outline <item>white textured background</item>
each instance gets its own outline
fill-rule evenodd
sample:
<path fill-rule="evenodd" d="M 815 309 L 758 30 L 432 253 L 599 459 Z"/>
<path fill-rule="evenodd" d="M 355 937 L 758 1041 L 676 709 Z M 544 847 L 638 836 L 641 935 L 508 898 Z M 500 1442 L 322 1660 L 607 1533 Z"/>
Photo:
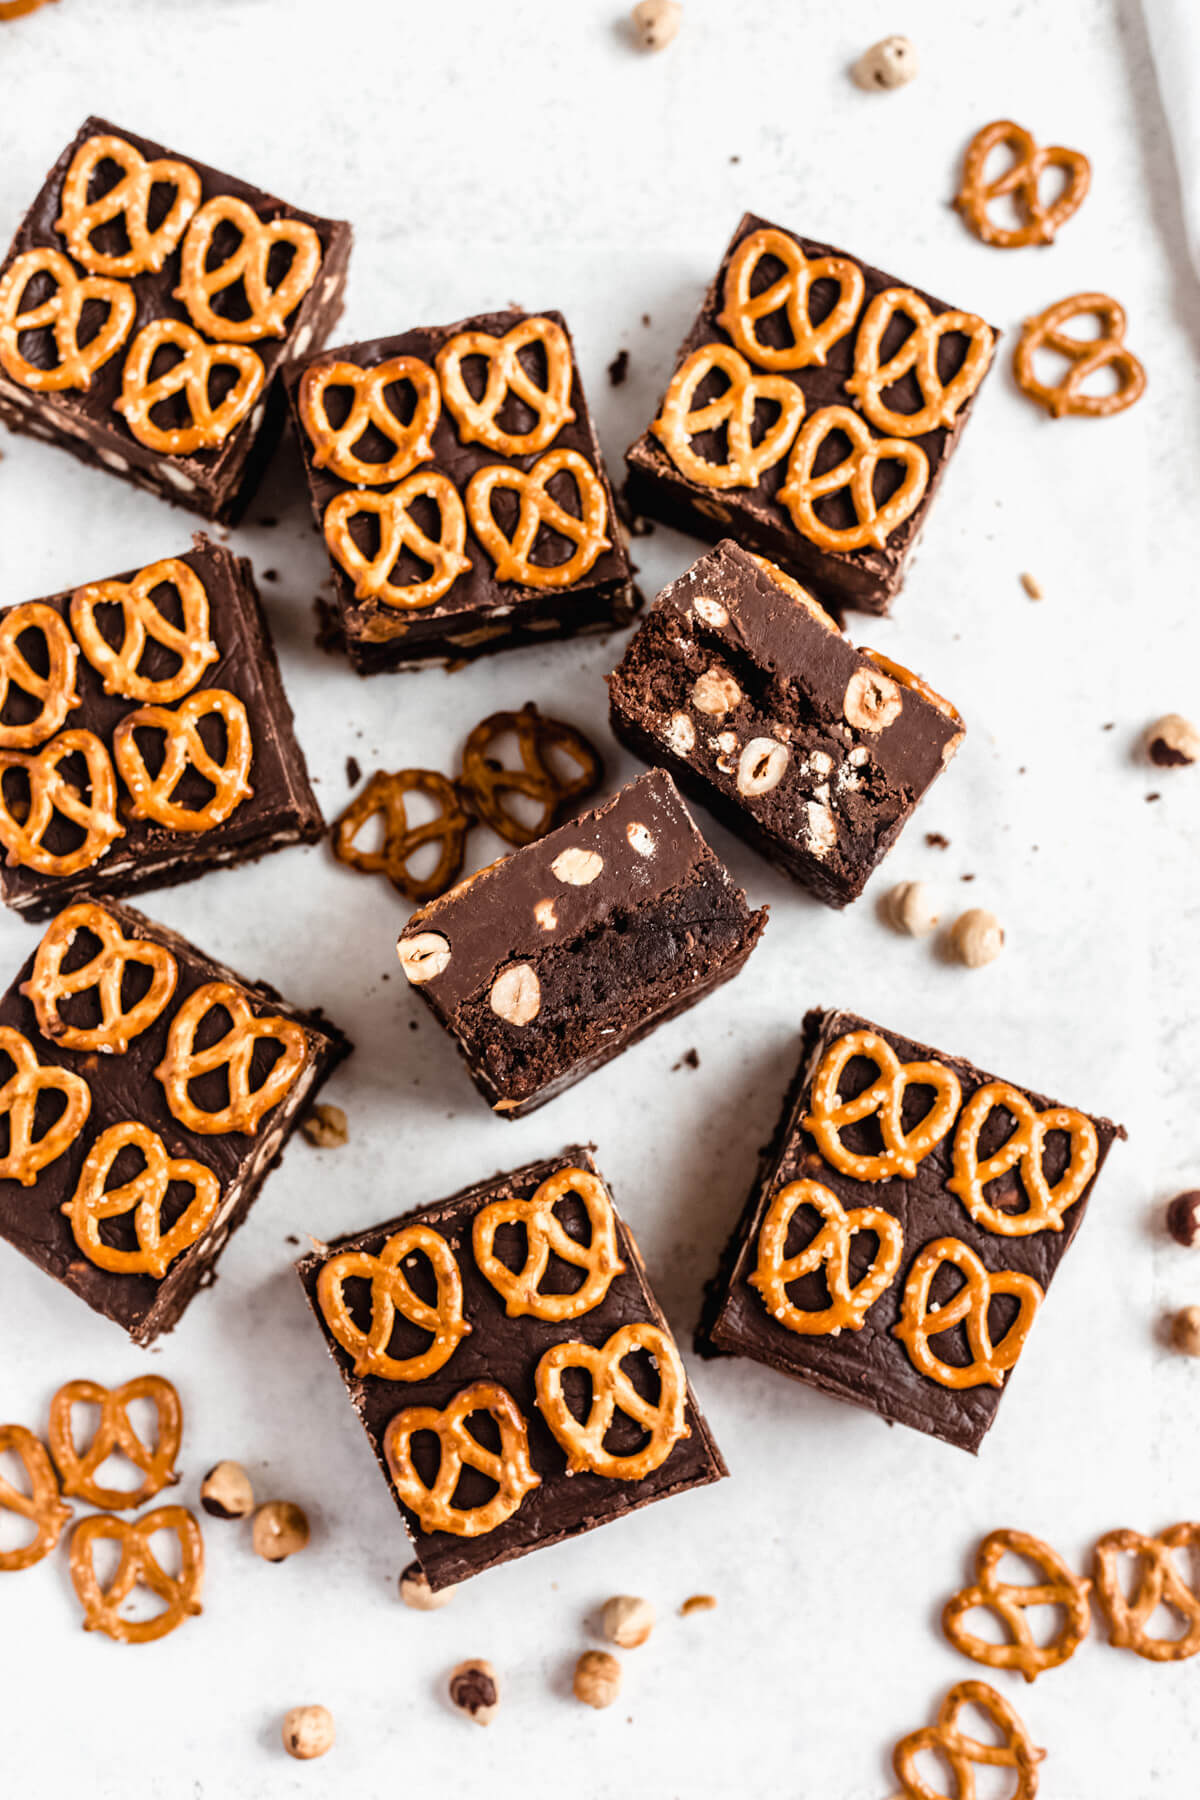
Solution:
<path fill-rule="evenodd" d="M 311 848 L 145 899 L 148 911 L 299 1002 L 324 1002 L 360 1046 L 329 1092 L 350 1113 L 351 1146 L 320 1155 L 298 1141 L 184 1325 L 150 1357 L 0 1246 L 0 1417 L 42 1427 L 53 1388 L 84 1373 L 113 1382 L 154 1367 L 178 1382 L 186 1408 L 183 1499 L 218 1456 L 243 1458 L 263 1492 L 301 1499 L 315 1522 L 312 1550 L 281 1568 L 259 1563 L 239 1527 L 211 1522 L 204 1618 L 156 1647 L 129 1650 L 81 1633 L 61 1554 L 0 1589 L 0 1789 L 33 1800 L 477 1792 L 694 1800 L 759 1792 L 811 1800 L 882 1800 L 893 1788 L 887 1753 L 952 1681 L 974 1673 L 934 1628 L 978 1535 L 1000 1524 L 1030 1528 L 1076 1559 L 1116 1524 L 1154 1530 L 1197 1512 L 1200 1370 L 1161 1348 L 1162 1309 L 1200 1296 L 1200 1264 L 1163 1238 L 1160 1201 L 1200 1175 L 1195 1076 L 1200 772 L 1156 772 L 1137 759 L 1140 726 L 1168 708 L 1196 714 L 1196 294 L 1182 245 L 1171 163 L 1136 3 L 913 0 L 902 13 L 877 1 L 689 0 L 684 32 L 659 58 L 630 49 L 615 0 L 342 0 L 66 0 L 0 32 L 0 236 L 6 235 L 85 113 L 93 110 L 356 227 L 345 340 L 509 303 L 566 311 L 612 465 L 645 422 L 703 287 L 743 207 L 844 246 L 1006 328 L 1066 293 L 1098 285 L 1124 301 L 1151 386 L 1138 410 L 1114 421 L 1050 423 L 1014 393 L 1004 352 L 952 469 L 892 623 L 850 620 L 853 633 L 923 670 L 968 716 L 968 744 L 867 896 L 847 917 L 823 911 L 713 827 L 711 837 L 773 920 L 741 980 L 527 1122 L 493 1120 L 395 969 L 399 900 Z M 811 1003 L 843 1004 L 1128 1125 L 979 1461 L 741 1363 L 694 1370 L 733 1480 L 488 1576 L 435 1617 L 410 1614 L 394 1598 L 407 1540 L 295 1283 L 285 1234 L 357 1228 L 580 1137 L 592 1137 L 676 1327 L 686 1334 L 793 1064 L 799 1016 Z M 486 659 L 467 671 L 360 679 L 314 649 L 311 603 L 325 570 L 290 447 L 233 543 L 281 578 L 265 592 L 302 738 L 328 815 L 347 798 L 344 764 L 450 766 L 470 721 L 529 698 L 606 738 L 603 675 L 619 648 L 592 640 Z M 998 1677 L 1050 1754 L 1042 1791 L 1056 1800 L 1183 1800 L 1200 1760 L 1195 1665 L 1158 1669 L 1092 1636 L 1074 1661 L 1033 1688 Z M 0 604 L 16 602 L 180 551 L 192 521 L 35 443 L 8 439 L 0 475 Z M 946 207 L 966 138 L 999 115 L 1092 156 L 1093 194 L 1055 248 L 1003 254 L 975 243 Z M 938 880 L 950 905 L 990 904 L 1010 932 L 1003 960 L 974 975 L 883 929 L 873 907 L 881 888 L 912 875 Z M 622 1703 L 595 1716 L 569 1699 L 569 1674 L 594 1605 L 619 1590 L 647 1593 L 663 1617 L 650 1646 L 629 1655 Z M 855 53 L 894 28 L 919 44 L 920 80 L 894 95 L 861 95 L 844 72 Z M 486 1736 L 450 1712 L 442 1697 L 447 1667 L 475 1653 L 500 1665 L 505 1705 Z M 280 1714 L 309 1699 L 334 1710 L 340 1742 L 323 1764 L 294 1765 L 278 1746 Z M 686 566 L 696 547 L 663 531 L 634 548 L 649 593 Z M 0 919 L 3 971 L 17 968 L 34 935 Z M 680 1621 L 674 1609 L 697 1588 L 719 1595 L 719 1611 Z M 631 379 L 611 391 L 603 369 L 626 346 Z M 1044 585 L 1041 605 L 1020 590 L 1022 569 Z M 671 1070 L 692 1044 L 701 1068 Z M 614 751 L 612 784 L 635 771 Z"/>

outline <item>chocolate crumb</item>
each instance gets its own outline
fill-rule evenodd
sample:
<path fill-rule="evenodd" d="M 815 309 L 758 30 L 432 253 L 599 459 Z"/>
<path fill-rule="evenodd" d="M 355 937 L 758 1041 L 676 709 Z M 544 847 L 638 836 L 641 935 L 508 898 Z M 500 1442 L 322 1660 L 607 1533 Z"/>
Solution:
<path fill-rule="evenodd" d="M 410 1030 L 415 1031 L 419 1029 L 419 1022 L 415 1019 L 411 1019 L 409 1022 L 409 1026 Z"/>
<path fill-rule="evenodd" d="M 1104 724 L 1101 729 L 1106 732 L 1111 731 L 1115 729 L 1115 721 L 1111 721 Z"/>
<path fill-rule="evenodd" d="M 950 848 L 950 841 L 947 836 L 939 832 L 926 832 L 925 841 L 930 848 L 945 849 Z"/>
<path fill-rule="evenodd" d="M 1153 791 L 1146 794 L 1145 799 L 1147 803 L 1158 802 L 1161 798 L 1161 793 L 1158 791 Z"/>
<path fill-rule="evenodd" d="M 295 1234 L 287 1234 L 285 1237 L 285 1242 L 294 1246 L 299 1246 L 300 1240 Z"/>
<path fill-rule="evenodd" d="M 270 529 L 277 527 L 278 523 L 278 519 L 273 516 L 264 516 L 256 522 L 263 528 Z"/>
<path fill-rule="evenodd" d="M 697 1069 L 700 1065 L 700 1060 L 697 1050 L 693 1047 L 688 1050 L 680 1060 L 673 1066 L 672 1073 L 686 1066 L 691 1069 Z"/>
<path fill-rule="evenodd" d="M 628 349 L 622 348 L 608 366 L 607 373 L 610 386 L 617 387 L 624 383 L 628 375 L 630 359 Z"/>
<path fill-rule="evenodd" d="M 961 876 L 961 881 L 966 883 L 973 882 L 977 877 L 972 873 L 966 873 Z"/>
<path fill-rule="evenodd" d="M 352 787 L 357 786 L 363 776 L 361 766 L 356 756 L 348 755 L 345 762 L 345 771 L 347 784 Z"/>
<path fill-rule="evenodd" d="M 740 163 L 741 159 L 740 155 L 734 154 L 729 157 L 730 163 L 735 165 Z"/>
<path fill-rule="evenodd" d="M 274 568 L 263 570 L 261 579 L 266 582 L 275 583 L 279 580 L 278 572 Z"/>
<path fill-rule="evenodd" d="M 644 313 L 641 317 L 642 326 L 648 328 L 651 324 L 651 317 L 648 313 Z"/>

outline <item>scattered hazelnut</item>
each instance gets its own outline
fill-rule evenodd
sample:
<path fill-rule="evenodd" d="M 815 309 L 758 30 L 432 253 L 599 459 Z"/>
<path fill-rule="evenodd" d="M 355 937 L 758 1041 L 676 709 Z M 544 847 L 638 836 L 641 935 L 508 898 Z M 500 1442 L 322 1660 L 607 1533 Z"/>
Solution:
<path fill-rule="evenodd" d="M 448 1686 L 449 1696 L 453 1705 L 468 1715 L 473 1722 L 483 1726 L 490 1725 L 498 1710 L 500 1697 L 498 1676 L 491 1663 L 483 1659 L 470 1659 L 457 1665 L 450 1674 Z"/>
<path fill-rule="evenodd" d="M 718 1603 L 715 1596 L 707 1593 L 698 1593 L 688 1597 L 680 1606 L 680 1615 L 686 1617 L 698 1612 L 704 1612 L 716 1609 Z"/>
<path fill-rule="evenodd" d="M 1179 1194 L 1170 1203 L 1167 1210 L 1167 1227 L 1172 1237 L 1183 1247 L 1193 1247 L 1200 1238 L 1200 1191 L 1190 1190 Z"/>
<path fill-rule="evenodd" d="M 1039 601 L 1044 598 L 1044 591 L 1038 581 L 1032 574 L 1025 572 L 1020 575 L 1020 583 L 1027 596 L 1032 600 Z"/>
<path fill-rule="evenodd" d="M 738 765 L 736 781 L 738 791 L 747 797 L 753 797 L 772 791 L 782 779 L 789 757 L 788 747 L 767 736 L 749 740 L 742 752 Z"/>
<path fill-rule="evenodd" d="M 713 665 L 697 678 L 692 690 L 691 699 L 697 710 L 709 716 L 720 716 L 740 705 L 742 693 L 739 685 L 733 676 Z"/>
<path fill-rule="evenodd" d="M 599 853 L 576 846 L 571 846 L 559 853 L 551 863 L 551 871 L 559 881 L 567 885 L 583 886 L 588 885 L 598 877 L 603 868 L 603 860 Z"/>
<path fill-rule="evenodd" d="M 540 1009 L 540 984 L 533 968 L 527 963 L 518 963 L 502 969 L 493 982 L 489 997 L 489 1004 L 494 1014 L 506 1022 L 516 1026 L 523 1026 L 536 1017 Z"/>
<path fill-rule="evenodd" d="M 655 1625 L 655 1610 L 649 1601 L 637 1596 L 620 1595 L 610 1598 L 604 1605 L 601 1616 L 601 1632 L 605 1639 L 624 1649 L 639 1647 L 647 1641 Z"/>
<path fill-rule="evenodd" d="M 1151 761 L 1160 767 L 1173 767 L 1191 765 L 1200 759 L 1200 729 L 1178 714 L 1167 714 L 1149 728 L 1146 734 L 1147 751 Z"/>
<path fill-rule="evenodd" d="M 1200 1305 L 1192 1305 L 1182 1309 L 1173 1316 L 1171 1323 L 1171 1340 L 1173 1347 L 1185 1354 L 1195 1357 L 1200 1357 Z"/>
<path fill-rule="evenodd" d="M 634 31 L 642 47 L 652 52 L 664 48 L 677 36 L 682 19 L 682 6 L 678 0 L 639 0 L 632 10 L 631 19 Z"/>
<path fill-rule="evenodd" d="M 639 822 L 631 822 L 626 829 L 627 840 L 636 854 L 648 858 L 655 853 L 655 840 L 646 826 Z"/>
<path fill-rule="evenodd" d="M 214 1517 L 226 1519 L 244 1518 L 252 1512 L 254 1505 L 253 1487 L 244 1469 L 237 1461 L 223 1460 L 213 1467 L 203 1479 L 200 1490 L 200 1500 L 205 1511 Z"/>
<path fill-rule="evenodd" d="M 253 1550 L 269 1562 L 280 1562 L 305 1548 L 310 1538 L 309 1520 L 301 1507 L 288 1501 L 274 1500 L 261 1505 L 254 1514 L 252 1533 Z"/>
<path fill-rule="evenodd" d="M 322 1705 L 307 1705 L 291 1709 L 285 1716 L 282 1725 L 282 1742 L 289 1755 L 300 1760 L 310 1760 L 326 1754 L 333 1746 L 336 1734 L 334 1720 L 328 1709 Z"/>
<path fill-rule="evenodd" d="M 851 73 L 856 85 L 869 90 L 898 88 L 910 82 L 918 74 L 918 61 L 915 48 L 910 39 L 900 35 L 892 35 L 871 46 L 853 65 Z"/>
<path fill-rule="evenodd" d="M 622 1681 L 622 1669 L 617 1659 L 607 1652 L 587 1651 L 581 1655 L 576 1664 L 573 1680 L 573 1693 L 578 1700 L 598 1710 L 608 1707 L 618 1698 Z"/>
<path fill-rule="evenodd" d="M 456 1591 L 456 1585 L 451 1585 L 438 1590 L 433 1589 L 419 1563 L 414 1561 L 403 1570 L 399 1578 L 398 1588 L 401 1601 L 412 1610 L 427 1611 L 438 1610 L 446 1605 Z"/>
<path fill-rule="evenodd" d="M 414 985 L 420 985 L 443 972 L 451 960 L 451 948 L 447 939 L 437 932 L 422 932 L 410 938 L 401 938 L 397 946 L 399 961 L 409 982 Z"/>
<path fill-rule="evenodd" d="M 340 1147 L 348 1142 L 348 1128 L 346 1114 L 342 1108 L 328 1103 L 316 1103 L 302 1122 L 300 1127 L 302 1134 L 309 1143 L 318 1148 Z"/>
<path fill-rule="evenodd" d="M 885 903 L 885 915 L 894 928 L 903 933 L 916 937 L 926 936 L 936 928 L 940 915 L 940 904 L 931 885 L 920 880 L 899 883 L 889 894 Z"/>
<path fill-rule="evenodd" d="M 877 670 L 859 667 L 850 678 L 843 699 L 842 709 L 845 720 L 852 728 L 872 734 L 877 734 L 895 722 L 904 707 L 903 692 L 899 684 Z"/>
<path fill-rule="evenodd" d="M 728 622 L 728 611 L 722 604 L 706 595 L 700 595 L 693 602 L 693 610 L 702 621 L 714 629 L 722 629 Z"/>
<path fill-rule="evenodd" d="M 950 929 L 950 946 L 956 958 L 969 968 L 983 967 L 993 961 L 1000 953 L 1005 941 L 1005 934 L 997 918 L 986 909 L 972 908 L 962 914 Z"/>

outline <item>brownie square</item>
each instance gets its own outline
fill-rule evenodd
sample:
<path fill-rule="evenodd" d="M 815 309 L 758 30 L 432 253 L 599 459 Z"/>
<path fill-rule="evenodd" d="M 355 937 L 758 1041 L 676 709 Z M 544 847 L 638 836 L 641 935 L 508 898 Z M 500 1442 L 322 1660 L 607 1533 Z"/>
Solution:
<path fill-rule="evenodd" d="M 330 631 L 362 674 L 435 660 L 455 661 L 540 639 L 606 630 L 629 622 L 637 603 L 628 556 L 564 318 L 554 311 L 533 315 L 513 309 L 331 350 L 288 373 L 287 387 L 307 471 L 315 520 L 330 553 L 335 586 Z"/>
<path fill-rule="evenodd" d="M 633 509 L 710 540 L 731 536 L 817 587 L 840 607 L 885 614 L 901 584 L 907 560 L 992 357 L 997 333 L 977 316 L 960 311 L 855 257 L 747 214 L 739 224 L 682 350 L 655 423 L 628 451 L 628 498 Z"/>
<path fill-rule="evenodd" d="M 548 1545 L 558 1543 L 658 1500 L 717 1480 L 728 1472 L 695 1400 L 669 1327 L 651 1291 L 636 1243 L 617 1213 L 588 1146 L 572 1146 L 560 1155 L 475 1184 L 446 1200 L 320 1247 L 296 1264 L 309 1300 L 434 1590 Z M 394 1308 L 389 1334 L 381 1328 L 384 1307 Z"/>
<path fill-rule="evenodd" d="M 348 224 L 311 215 L 246 183 L 98 118 L 88 118 L 52 168 L 0 267 L 0 418 L 10 429 L 52 441 L 79 458 L 211 519 L 232 521 L 251 498 L 286 414 L 278 377 L 291 360 L 320 345 L 340 314 L 352 233 Z M 69 312 L 76 301 L 83 309 L 72 328 Z"/>
<path fill-rule="evenodd" d="M 324 830 L 248 561 L 197 534 L 191 551 L 135 571 L 0 611 L 0 843 L 8 857 L 0 867 L 0 899 L 29 918 L 48 918 L 71 897 L 102 892 L 118 894 L 189 880 L 211 868 L 236 865 L 290 844 L 315 841 Z"/>
<path fill-rule="evenodd" d="M 956 709 L 908 670 L 875 652 L 855 648 L 813 596 L 775 566 L 725 540 L 657 596 L 609 680 L 611 721 L 616 736 L 643 759 L 667 768 L 683 788 L 768 859 L 830 905 L 840 907 L 856 898 L 958 746 L 965 730 Z"/>
<path fill-rule="evenodd" d="M 168 930 L 122 904 L 80 901 L 59 914 L 0 1002 L 0 1236 L 143 1345 L 175 1326 L 200 1285 L 209 1285 L 226 1241 L 244 1218 L 304 1110 L 351 1045 L 335 1026 L 282 1000 L 270 985 L 248 982 Z"/>
<path fill-rule="evenodd" d="M 750 913 L 744 895 L 702 838 L 668 774 L 656 770 L 627 785 L 612 800 L 471 876 L 414 913 L 397 944 L 404 973 L 457 1044 L 478 1089 L 501 1116 L 520 1117 L 566 1089 L 739 972 L 763 930 L 767 909 Z"/>
<path fill-rule="evenodd" d="M 708 1295 L 696 1343 L 703 1353 L 741 1353 L 824 1391 L 976 1453 L 993 1419 L 1042 1298 L 1080 1226 L 1112 1143 L 1126 1131 L 1106 1118 L 1078 1113 L 847 1012 L 812 1012 L 806 1017 L 801 1059 L 780 1123 Z"/>

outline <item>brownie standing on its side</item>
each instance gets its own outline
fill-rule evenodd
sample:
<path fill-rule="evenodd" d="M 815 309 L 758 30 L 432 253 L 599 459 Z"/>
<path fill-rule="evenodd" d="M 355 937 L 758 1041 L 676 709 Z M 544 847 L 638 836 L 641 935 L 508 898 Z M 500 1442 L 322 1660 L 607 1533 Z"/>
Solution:
<path fill-rule="evenodd" d="M 666 767 L 688 793 L 708 807 L 732 830 L 831 906 L 842 906 L 856 898 L 962 740 L 964 726 L 955 709 L 909 671 L 872 651 L 855 649 L 811 594 L 773 565 L 725 541 L 659 594 L 609 680 L 612 724 L 615 735 L 639 756 Z"/>
<path fill-rule="evenodd" d="M 777 1131 L 707 1298 L 696 1346 L 703 1352 L 744 1354 L 802 1381 L 975 1453 L 989 1428 L 1044 1294 L 1083 1220 L 1095 1181 L 1122 1126 L 1062 1107 L 846 1012 L 812 1012 L 806 1020 L 800 1065 Z"/>
<path fill-rule="evenodd" d="M 692 1394 L 675 1342 L 651 1291 L 637 1246 L 612 1201 L 589 1148 L 574 1145 L 559 1156 L 477 1184 L 444 1201 L 317 1249 L 296 1264 L 306 1293 L 414 1543 L 422 1569 L 435 1590 L 632 1512 L 651 1502 L 719 1479 L 728 1472 Z"/>
<path fill-rule="evenodd" d="M 455 1037 L 476 1086 L 498 1113 L 512 1118 L 531 1112 L 739 972 L 765 926 L 766 910 L 749 913 L 743 894 L 701 837 L 669 776 L 656 770 L 627 785 L 613 800 L 480 871 L 414 913 L 397 945 L 401 966 L 443 1026 Z"/>

